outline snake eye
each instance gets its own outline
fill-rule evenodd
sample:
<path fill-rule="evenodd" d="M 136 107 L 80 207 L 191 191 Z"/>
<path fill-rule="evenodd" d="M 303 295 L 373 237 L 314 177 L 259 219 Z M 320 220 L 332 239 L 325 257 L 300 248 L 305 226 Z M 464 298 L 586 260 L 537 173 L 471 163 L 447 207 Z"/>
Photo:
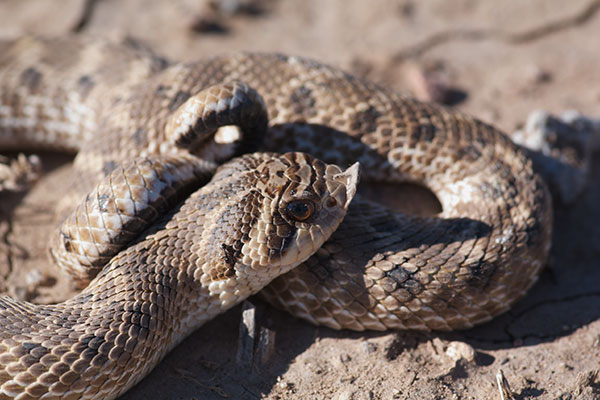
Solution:
<path fill-rule="evenodd" d="M 290 202 L 286 207 L 286 210 L 290 217 L 297 221 L 304 221 L 308 219 L 312 215 L 314 211 L 314 205 L 311 201 L 307 200 L 299 200 Z"/>

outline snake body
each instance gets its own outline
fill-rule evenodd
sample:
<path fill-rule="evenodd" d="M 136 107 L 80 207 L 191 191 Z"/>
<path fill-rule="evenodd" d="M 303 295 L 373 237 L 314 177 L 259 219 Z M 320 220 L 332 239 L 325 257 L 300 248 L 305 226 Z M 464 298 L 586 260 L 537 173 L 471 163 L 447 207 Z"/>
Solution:
<path fill-rule="evenodd" d="M 62 227 L 52 254 L 84 281 L 109 262 L 81 295 L 55 306 L 37 306 L 3 297 L 0 301 L 0 398 L 113 398 L 140 380 L 170 348 L 201 323 L 265 286 L 277 275 L 287 271 L 260 292 L 274 304 L 312 322 L 338 329 L 463 329 L 488 320 L 510 308 L 536 280 L 548 254 L 552 224 L 550 200 L 547 189 L 522 151 L 499 131 L 468 116 L 435 105 L 418 102 L 313 61 L 275 54 L 237 54 L 210 58 L 196 63 L 171 65 L 140 46 L 79 38 L 43 39 L 28 38 L 0 43 L 0 149 L 51 148 L 76 152 L 72 193 L 64 199 L 64 209 L 69 209 L 89 192 L 81 217 L 68 217 Z M 105 235 L 106 221 L 98 229 L 90 224 L 99 217 L 95 209 L 110 210 L 100 193 L 124 180 L 130 172 L 152 166 L 150 175 L 162 185 L 187 186 L 164 177 L 179 169 L 191 180 L 207 180 L 205 168 L 248 150 L 303 153 L 257 153 L 222 165 L 213 179 L 163 218 L 157 211 L 158 225 L 133 222 L 133 245 L 103 253 L 101 242 L 111 247 L 115 236 Z M 249 276 L 243 266 L 257 260 L 260 265 L 270 265 L 274 249 L 288 248 L 280 238 L 272 249 L 265 237 L 276 232 L 287 236 L 289 230 L 258 222 L 262 218 L 242 201 L 228 201 L 234 192 L 244 192 L 239 180 L 263 184 L 252 196 L 282 199 L 283 194 L 298 196 L 298 187 L 311 193 L 310 213 L 338 204 L 340 223 L 329 219 L 319 235 L 299 233 L 292 263 L 267 277 Z M 344 166 L 361 163 L 361 180 L 390 184 L 410 182 L 426 186 L 439 198 L 443 211 L 433 218 L 402 214 L 356 195 L 351 203 L 357 173 L 356 166 L 345 171 L 326 163 Z M 249 172 L 269 158 L 296 187 L 288 192 L 283 184 L 270 185 L 282 174 Z M 231 123 L 240 129 L 218 131 L 207 139 L 203 133 Z M 203 212 L 229 215 L 209 224 Z M 91 260 L 92 273 L 79 267 L 83 258 Z M 226 281 L 239 291 L 235 296 L 225 293 Z M 127 189 L 128 204 L 138 204 L 133 192 Z M 218 111 L 230 108 L 227 119 L 219 117 Z M 122 195 L 111 189 L 114 205 Z M 253 252 L 242 245 L 255 239 Z M 259 214 L 273 219 L 265 205 Z M 216 233 L 208 240 L 202 237 L 204 231 Z M 303 206 L 291 210 L 300 214 L 308 209 Z M 146 200 L 154 190 L 142 190 Z M 86 256 L 69 254 L 75 248 Z M 128 207 L 114 207 L 118 215 Z M 215 265 L 213 272 L 199 265 Z M 169 314 L 161 308 L 168 300 Z M 113 303 L 111 295 L 125 300 Z M 211 295 L 221 300 L 210 304 Z"/>

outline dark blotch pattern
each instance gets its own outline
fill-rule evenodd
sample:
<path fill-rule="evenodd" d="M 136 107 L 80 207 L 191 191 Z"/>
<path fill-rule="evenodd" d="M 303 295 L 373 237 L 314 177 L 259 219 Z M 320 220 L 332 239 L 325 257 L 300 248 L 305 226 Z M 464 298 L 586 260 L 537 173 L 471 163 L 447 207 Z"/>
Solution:
<path fill-rule="evenodd" d="M 239 256 L 239 252 L 237 252 L 233 246 L 222 244 L 221 247 L 223 251 L 223 255 L 224 257 L 225 263 L 231 267 L 235 265 L 237 257 Z M 233 271 L 233 268 L 229 269 Z"/>
<path fill-rule="evenodd" d="M 42 75 L 39 71 L 32 67 L 29 67 L 23 71 L 20 78 L 22 85 L 26 86 L 31 92 L 36 91 L 39 87 L 42 79 Z"/>
<path fill-rule="evenodd" d="M 377 120 L 382 114 L 373 107 L 371 106 L 367 109 L 356 113 L 351 123 L 351 129 L 365 133 L 374 132 L 377 128 Z"/>
<path fill-rule="evenodd" d="M 467 282 L 470 286 L 480 289 L 484 289 L 488 284 L 496 268 L 493 264 L 482 261 L 468 266 L 470 272 L 470 276 Z"/>
<path fill-rule="evenodd" d="M 310 110 L 314 108 L 316 101 L 312 95 L 312 91 L 305 86 L 301 86 L 294 91 L 290 97 L 291 106 L 298 115 L 306 114 Z"/>
<path fill-rule="evenodd" d="M 145 129 L 140 127 L 135 131 L 133 135 L 133 139 L 136 145 L 140 147 L 145 147 L 147 144 L 147 133 Z"/>
<path fill-rule="evenodd" d="M 481 151 L 476 147 L 472 145 L 467 145 L 465 146 L 460 148 L 457 153 L 457 159 L 466 161 L 467 162 L 474 162 L 482 156 Z"/>
<path fill-rule="evenodd" d="M 174 97 L 172 99 L 168 106 L 169 111 L 174 111 L 180 106 L 190 97 L 190 93 L 185 91 L 178 91 Z"/>

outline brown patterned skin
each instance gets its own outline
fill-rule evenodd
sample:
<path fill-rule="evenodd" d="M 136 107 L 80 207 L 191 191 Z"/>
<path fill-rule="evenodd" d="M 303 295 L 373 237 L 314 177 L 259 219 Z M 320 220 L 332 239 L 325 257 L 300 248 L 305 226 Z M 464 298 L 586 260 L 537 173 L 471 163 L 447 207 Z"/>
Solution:
<path fill-rule="evenodd" d="M 153 155 L 131 161 L 124 160 L 115 165 L 101 182 L 65 220 L 50 242 L 50 252 L 57 264 L 69 272 L 78 286 L 85 287 L 108 261 L 155 220 L 188 195 L 191 188 L 207 182 L 216 169 L 215 161 L 222 161 L 244 149 L 256 147 L 267 131 L 267 113 L 261 98 L 253 89 L 240 82 L 212 85 L 190 97 L 177 108 L 164 127 L 168 138 L 164 144 L 171 147 L 165 154 Z M 239 126 L 239 132 L 227 132 L 232 125 Z M 200 152 L 201 158 L 192 154 Z M 104 165 L 104 173 L 108 172 Z M 171 155 L 174 150 L 179 152 Z"/>
<path fill-rule="evenodd" d="M 116 168 L 101 181 L 69 215 L 51 237 L 49 250 L 55 262 L 70 274 L 75 284 L 81 288 L 85 287 L 116 254 L 132 241 L 147 227 L 178 204 L 197 187 L 207 183 L 216 170 L 215 164 L 190 157 L 153 156 L 126 162 Z"/>
<path fill-rule="evenodd" d="M 301 153 L 254 153 L 234 160 L 219 168 L 211 181 L 198 190 L 142 234 L 131 245 L 111 259 L 86 289 L 74 298 L 55 305 L 35 305 L 0 296 L 0 398 L 109 399 L 117 397 L 145 376 L 171 348 L 204 323 L 260 290 L 276 276 L 288 271 L 313 254 L 339 225 L 355 192 L 358 179 L 358 164 L 345 171 Z M 292 206 L 298 203 L 310 203 L 311 215 L 297 219 Z M 121 200 L 118 191 L 107 202 Z M 115 188 L 129 185 L 112 182 Z"/>
<path fill-rule="evenodd" d="M 79 152 L 74 164 L 77 186 L 71 189 L 78 199 L 121 162 L 143 156 L 175 156 L 189 154 L 174 143 L 174 120 L 186 102 L 213 84 L 242 82 L 259 93 L 268 112 L 269 127 L 260 150 L 273 151 L 303 151 L 333 164 L 346 165 L 360 161 L 363 180 L 386 183 L 411 182 L 427 186 L 438 197 L 443 209 L 441 215 L 426 218 L 400 214 L 357 196 L 341 226 L 314 256 L 261 291 L 268 300 L 300 317 L 338 329 L 463 329 L 488 320 L 510 308 L 532 286 L 545 262 L 550 244 L 552 216 L 549 193 L 523 152 L 498 130 L 470 117 L 435 105 L 420 103 L 318 63 L 294 57 L 268 54 L 237 54 L 170 66 L 141 48 L 77 39 L 42 40 L 27 38 L 0 44 L 0 148 L 44 147 L 51 146 Z M 229 133 L 223 143 L 217 140 L 193 149 L 192 153 L 219 162 L 249 144 L 239 145 L 245 136 Z M 108 64 L 106 53 L 115 55 Z"/>

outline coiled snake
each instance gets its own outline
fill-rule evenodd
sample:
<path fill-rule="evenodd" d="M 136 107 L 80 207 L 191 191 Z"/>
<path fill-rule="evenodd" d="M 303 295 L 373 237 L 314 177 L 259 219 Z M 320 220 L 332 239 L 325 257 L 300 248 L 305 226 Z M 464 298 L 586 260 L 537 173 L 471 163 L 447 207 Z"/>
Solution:
<path fill-rule="evenodd" d="M 79 296 L 56 305 L 36 305 L 0 297 L 0 398 L 114 398 L 142 379 L 174 345 L 203 323 L 259 290 L 273 304 L 312 322 L 338 329 L 465 329 L 506 311 L 536 280 L 550 249 L 551 209 L 548 191 L 521 150 L 495 128 L 455 111 L 409 99 L 326 66 L 299 58 L 270 54 L 237 54 L 206 59 L 197 63 L 172 65 L 135 44 L 118 44 L 82 38 L 42 39 L 28 38 L 0 43 L 0 149 L 51 148 L 77 152 L 73 182 L 60 210 L 74 210 L 52 239 L 54 260 L 69 269 L 82 286 L 94 278 Z M 414 182 L 427 187 L 439 198 L 443 211 L 433 218 L 402 214 L 355 195 L 359 166 L 341 169 L 359 161 L 362 180 L 386 183 Z M 233 156 L 257 150 L 277 153 L 255 153 L 224 163 Z"/>

